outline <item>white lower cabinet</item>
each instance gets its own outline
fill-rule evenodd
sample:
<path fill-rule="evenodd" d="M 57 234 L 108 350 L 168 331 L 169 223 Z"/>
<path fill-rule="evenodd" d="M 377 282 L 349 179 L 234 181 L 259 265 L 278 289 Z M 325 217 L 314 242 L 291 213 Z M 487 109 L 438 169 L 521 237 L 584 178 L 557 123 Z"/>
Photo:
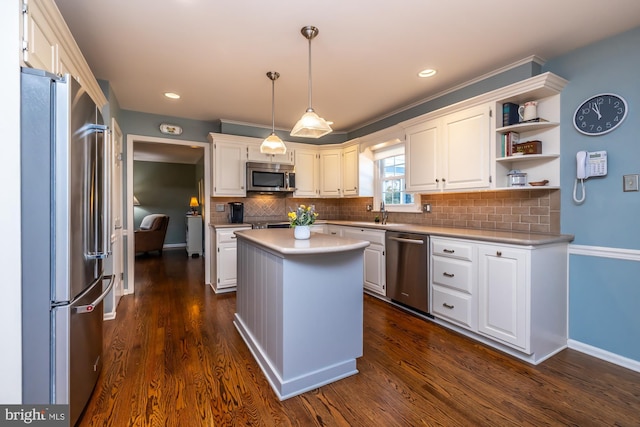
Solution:
<path fill-rule="evenodd" d="M 234 233 L 235 231 L 251 229 L 249 227 L 236 227 L 232 228 L 221 228 L 215 230 L 215 239 L 214 243 L 215 249 L 215 261 L 213 265 L 213 288 L 216 293 L 235 291 L 237 283 L 237 244 L 236 237 Z"/>
<path fill-rule="evenodd" d="M 478 313 L 479 317 L 478 330 L 481 333 L 529 352 L 529 346 L 527 320 L 530 281 L 527 280 L 527 268 L 529 251 L 500 246 L 486 245 L 479 245 L 478 250 Z"/>
<path fill-rule="evenodd" d="M 341 227 L 343 237 L 369 241 L 370 245 L 364 250 L 364 288 L 370 291 L 386 297 L 386 273 L 385 250 L 385 230 L 380 230 L 368 229 L 353 227 Z"/>
<path fill-rule="evenodd" d="M 567 346 L 567 243 L 560 243 L 532 246 L 493 243 L 431 236 L 431 271 L 430 288 L 431 314 L 460 331 L 471 331 L 469 335 L 529 362 L 537 364 L 561 350 Z"/>
<path fill-rule="evenodd" d="M 474 272 L 476 256 L 475 248 L 469 243 L 452 241 L 432 238 L 431 285 L 431 313 L 435 316 L 441 317 L 474 331 L 477 329 L 477 306 L 476 302 L 477 288 Z"/>

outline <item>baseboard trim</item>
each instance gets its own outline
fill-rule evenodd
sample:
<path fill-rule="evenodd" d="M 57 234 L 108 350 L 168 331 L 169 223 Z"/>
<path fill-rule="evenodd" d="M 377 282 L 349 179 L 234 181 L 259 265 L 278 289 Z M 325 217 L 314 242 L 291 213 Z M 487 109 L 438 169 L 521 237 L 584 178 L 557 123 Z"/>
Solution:
<path fill-rule="evenodd" d="M 633 360 L 619 355 L 581 342 L 569 339 L 568 342 L 568 347 L 581 352 L 600 359 L 614 364 L 640 373 L 640 361 Z"/>

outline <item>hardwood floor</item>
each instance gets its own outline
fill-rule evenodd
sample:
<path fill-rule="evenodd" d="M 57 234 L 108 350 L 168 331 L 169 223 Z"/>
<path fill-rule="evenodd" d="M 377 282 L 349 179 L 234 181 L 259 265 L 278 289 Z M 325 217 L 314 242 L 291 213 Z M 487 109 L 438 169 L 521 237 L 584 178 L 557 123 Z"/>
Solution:
<path fill-rule="evenodd" d="M 240 425 L 273 426 L 511 426 L 515 425 L 640 426 L 640 374 L 568 349 L 537 366 L 529 365 L 366 295 L 364 299 L 364 356 L 358 359 L 358 374 L 282 402 L 278 400 L 232 323 L 235 306 L 235 294 L 216 294 L 203 284 L 203 259 L 189 259 L 183 250 L 168 250 L 161 256 L 150 256 L 136 260 L 136 294 L 121 299 L 115 320 L 105 322 L 104 367 L 93 395 L 78 425 L 85 426 L 213 426 Z"/>

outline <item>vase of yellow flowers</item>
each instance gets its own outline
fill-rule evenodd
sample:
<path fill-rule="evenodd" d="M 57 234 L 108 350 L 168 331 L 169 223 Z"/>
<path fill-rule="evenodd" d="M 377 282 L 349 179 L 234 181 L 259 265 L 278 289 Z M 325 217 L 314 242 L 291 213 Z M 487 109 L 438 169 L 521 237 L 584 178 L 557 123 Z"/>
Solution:
<path fill-rule="evenodd" d="M 313 205 L 307 206 L 303 205 L 299 205 L 296 209 L 289 212 L 288 216 L 290 223 L 290 227 L 294 229 L 294 235 L 295 239 L 310 239 L 310 227 L 315 221 L 318 215 Z"/>

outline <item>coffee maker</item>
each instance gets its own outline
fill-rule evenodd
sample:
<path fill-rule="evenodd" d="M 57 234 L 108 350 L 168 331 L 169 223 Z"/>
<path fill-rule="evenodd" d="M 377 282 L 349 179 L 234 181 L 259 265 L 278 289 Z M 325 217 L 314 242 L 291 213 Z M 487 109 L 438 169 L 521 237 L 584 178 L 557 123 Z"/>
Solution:
<path fill-rule="evenodd" d="M 244 206 L 242 202 L 229 202 L 229 223 L 243 223 Z"/>

